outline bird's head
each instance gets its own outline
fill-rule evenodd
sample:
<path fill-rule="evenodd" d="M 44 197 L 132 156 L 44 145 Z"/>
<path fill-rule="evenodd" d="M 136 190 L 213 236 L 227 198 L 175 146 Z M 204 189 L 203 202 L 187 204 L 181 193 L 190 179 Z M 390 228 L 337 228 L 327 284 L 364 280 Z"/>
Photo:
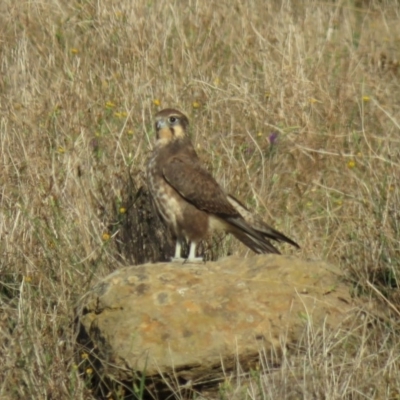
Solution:
<path fill-rule="evenodd" d="M 181 139 L 186 137 L 186 129 L 189 124 L 189 120 L 184 114 L 177 110 L 173 109 L 164 109 L 156 114 L 155 119 L 155 126 L 157 139 L 158 141 L 169 142 L 173 141 L 177 139 Z"/>

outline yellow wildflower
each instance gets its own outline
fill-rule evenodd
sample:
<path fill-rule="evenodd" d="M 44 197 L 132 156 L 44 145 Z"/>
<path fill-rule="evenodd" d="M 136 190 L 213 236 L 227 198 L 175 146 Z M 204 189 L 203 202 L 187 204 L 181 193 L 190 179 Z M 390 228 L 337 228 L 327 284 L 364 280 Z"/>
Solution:
<path fill-rule="evenodd" d="M 354 160 L 350 160 L 347 164 L 347 167 L 351 169 L 355 167 L 356 165 L 356 164 Z"/>
<path fill-rule="evenodd" d="M 201 106 L 199 102 L 195 101 L 192 103 L 192 107 L 195 109 L 201 108 L 199 107 Z"/>
<path fill-rule="evenodd" d="M 90 357 L 89 356 L 88 353 L 84 352 L 81 354 L 81 359 L 86 360 Z"/>
<path fill-rule="evenodd" d="M 127 116 L 127 112 L 123 111 L 119 112 L 115 112 L 114 115 L 115 117 L 120 118 L 125 118 Z"/>
<path fill-rule="evenodd" d="M 116 106 L 115 103 L 114 103 L 111 101 L 107 101 L 105 105 L 106 108 L 110 109 L 115 107 Z"/>
<path fill-rule="evenodd" d="M 126 213 L 126 208 L 124 207 L 120 207 L 119 209 L 119 213 L 122 214 Z"/>
<path fill-rule="evenodd" d="M 61 146 L 59 147 L 58 147 L 57 151 L 59 151 L 57 152 L 61 154 L 65 153 L 65 148 Z"/>
<path fill-rule="evenodd" d="M 127 131 L 127 134 L 131 136 L 132 135 L 134 134 L 134 131 L 131 129 Z"/>
<path fill-rule="evenodd" d="M 78 54 L 79 52 L 80 51 L 76 48 L 71 48 L 70 50 L 72 54 Z"/>
<path fill-rule="evenodd" d="M 160 106 L 161 105 L 161 101 L 159 99 L 155 99 L 154 98 L 153 103 L 155 106 Z"/>
<path fill-rule="evenodd" d="M 369 102 L 370 101 L 370 97 L 368 96 L 363 96 L 362 98 L 363 102 Z"/>
<path fill-rule="evenodd" d="M 86 371 L 87 374 L 90 375 L 93 373 L 93 369 L 91 368 L 87 368 Z"/>
<path fill-rule="evenodd" d="M 110 238 L 110 234 L 106 232 L 105 231 L 102 235 L 102 240 L 104 241 L 108 241 Z"/>

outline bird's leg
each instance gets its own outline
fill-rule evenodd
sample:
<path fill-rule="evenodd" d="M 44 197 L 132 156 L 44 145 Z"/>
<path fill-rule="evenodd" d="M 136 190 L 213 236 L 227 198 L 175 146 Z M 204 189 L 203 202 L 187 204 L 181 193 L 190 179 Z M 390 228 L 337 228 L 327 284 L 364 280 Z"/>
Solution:
<path fill-rule="evenodd" d="M 192 241 L 190 244 L 190 248 L 189 255 L 186 261 L 188 263 L 203 263 L 204 261 L 202 257 L 196 257 L 196 243 Z"/>
<path fill-rule="evenodd" d="M 175 254 L 174 258 L 181 258 L 181 250 L 182 244 L 179 238 L 178 240 L 177 238 L 175 250 Z"/>
<path fill-rule="evenodd" d="M 176 241 L 175 254 L 173 258 L 171 258 L 171 262 L 178 262 L 182 263 L 186 261 L 185 259 L 181 257 L 181 253 L 182 243 L 180 239 L 178 238 Z"/>

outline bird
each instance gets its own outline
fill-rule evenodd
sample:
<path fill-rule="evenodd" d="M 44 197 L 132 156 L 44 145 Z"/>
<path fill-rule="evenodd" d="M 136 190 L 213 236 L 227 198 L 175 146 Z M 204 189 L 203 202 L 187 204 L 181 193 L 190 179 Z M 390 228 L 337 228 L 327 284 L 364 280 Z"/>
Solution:
<path fill-rule="evenodd" d="M 225 191 L 201 162 L 187 133 L 189 122 L 188 118 L 181 111 L 167 107 L 155 114 L 155 125 L 156 141 L 147 163 L 147 181 L 150 193 L 159 214 L 176 239 L 175 253 L 171 261 L 196 263 L 203 262 L 203 257 L 196 257 L 196 247 L 200 241 L 210 236 L 214 231 L 221 231 L 231 234 L 257 254 L 275 253 L 280 254 L 279 250 L 270 242 L 271 239 L 280 242 L 286 242 L 298 248 L 298 244 L 294 241 L 265 223 L 260 216 L 252 212 L 236 198 Z M 188 258 L 182 257 L 182 246 L 185 241 L 190 243 Z"/>

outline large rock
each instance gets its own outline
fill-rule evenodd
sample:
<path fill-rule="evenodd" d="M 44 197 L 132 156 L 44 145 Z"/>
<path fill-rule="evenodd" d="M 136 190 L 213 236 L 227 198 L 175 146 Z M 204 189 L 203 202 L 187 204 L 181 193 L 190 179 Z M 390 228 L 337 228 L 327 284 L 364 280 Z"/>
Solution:
<path fill-rule="evenodd" d="M 182 382 L 190 381 L 192 384 L 218 378 L 222 372 L 221 365 L 225 371 L 231 369 L 238 359 L 243 369 L 255 366 L 261 349 L 264 355 L 273 354 L 276 361 L 282 346 L 287 346 L 299 340 L 307 324 L 311 323 L 315 326 L 336 327 L 353 308 L 349 287 L 344 282 L 338 269 L 321 262 L 306 262 L 298 259 L 275 255 L 263 255 L 245 259 L 232 257 L 201 265 L 185 264 L 149 264 L 122 268 L 102 280 L 81 300 L 78 316 L 82 328 L 81 335 L 87 336 L 101 361 L 102 375 L 118 380 L 132 380 L 135 374 L 145 371 L 146 377 L 158 378 L 161 374 L 165 380 L 172 374 Z"/>

